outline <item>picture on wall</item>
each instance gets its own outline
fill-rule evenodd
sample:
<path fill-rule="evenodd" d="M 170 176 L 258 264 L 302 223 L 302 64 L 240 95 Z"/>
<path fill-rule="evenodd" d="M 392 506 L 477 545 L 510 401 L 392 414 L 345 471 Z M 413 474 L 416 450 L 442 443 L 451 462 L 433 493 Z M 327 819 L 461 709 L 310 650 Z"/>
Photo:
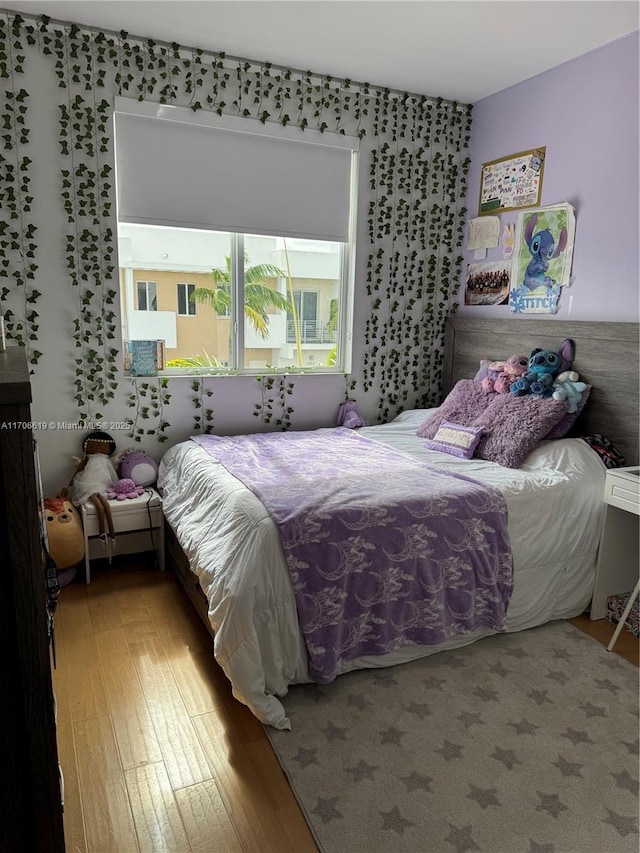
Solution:
<path fill-rule="evenodd" d="M 465 305 L 496 305 L 507 304 L 509 292 L 511 261 L 492 261 L 467 264 L 467 276 L 465 292 Z"/>
<path fill-rule="evenodd" d="M 132 340 L 124 342 L 124 368 L 126 373 L 133 377 L 137 376 L 144 377 L 157 376 L 159 371 L 165 370 L 165 340 Z"/>
<path fill-rule="evenodd" d="M 479 215 L 497 214 L 506 211 L 538 206 L 541 200 L 546 148 L 541 147 L 487 162 L 482 165 L 480 188 Z"/>
<path fill-rule="evenodd" d="M 575 232 L 575 219 L 573 207 L 569 204 L 564 203 L 520 213 L 517 220 L 515 246 L 512 262 L 509 303 L 512 313 L 557 313 L 561 287 L 570 285 L 570 281 Z"/>

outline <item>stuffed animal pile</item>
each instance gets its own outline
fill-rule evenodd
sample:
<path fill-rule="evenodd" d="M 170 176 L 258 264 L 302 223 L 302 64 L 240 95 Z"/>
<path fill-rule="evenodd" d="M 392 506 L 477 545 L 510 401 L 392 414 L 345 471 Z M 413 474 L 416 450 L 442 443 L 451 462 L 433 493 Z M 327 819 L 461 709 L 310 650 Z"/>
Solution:
<path fill-rule="evenodd" d="M 505 361 L 490 362 L 484 358 L 480 363 L 480 369 L 476 377 L 485 392 L 502 394 L 509 393 L 519 396 L 533 395 L 567 402 L 567 413 L 575 413 L 578 409 L 583 393 L 588 387 L 586 383 L 579 381 L 579 374 L 571 369 L 575 353 L 575 343 L 570 339 L 564 339 L 558 351 L 536 348 L 532 350 L 530 356 L 519 354 L 512 355 Z"/>
<path fill-rule="evenodd" d="M 109 561 L 115 548 L 116 533 L 109 500 L 122 501 L 138 497 L 144 493 L 146 487 L 156 482 L 158 469 L 157 463 L 143 451 L 129 451 L 119 457 L 115 453 L 115 440 L 107 433 L 95 431 L 88 434 L 83 441 L 82 447 L 84 455 L 78 465 L 70 483 L 71 493 L 71 500 L 78 508 L 84 503 L 90 502 L 95 508 L 99 532 L 99 539 L 104 543 Z"/>

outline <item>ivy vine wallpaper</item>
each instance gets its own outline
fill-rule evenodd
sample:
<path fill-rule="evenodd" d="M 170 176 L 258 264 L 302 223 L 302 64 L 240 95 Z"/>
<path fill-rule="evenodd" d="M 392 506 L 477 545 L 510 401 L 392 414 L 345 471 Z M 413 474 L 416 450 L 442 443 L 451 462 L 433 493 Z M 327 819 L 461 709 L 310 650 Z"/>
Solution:
<path fill-rule="evenodd" d="M 55 491 L 68 480 L 83 437 L 78 424 L 104 424 L 121 450 L 139 444 L 158 460 L 166 446 L 197 432 L 241 433 L 265 429 L 305 429 L 334 424 L 339 404 L 350 396 L 368 422 L 385 421 L 404 408 L 437 404 L 440 395 L 444 322 L 456 306 L 465 218 L 471 107 L 420 94 L 401 93 L 381 87 L 163 43 L 22 16 L 6 12 L 0 16 L 0 76 L 2 80 L 2 148 L 0 154 L 0 298 L 9 344 L 24 346 L 32 369 L 33 407 L 46 491 Z M 134 378 L 124 375 L 120 326 L 112 105 L 116 96 L 176 105 L 295 126 L 358 136 L 361 140 L 352 370 L 350 374 Z"/>

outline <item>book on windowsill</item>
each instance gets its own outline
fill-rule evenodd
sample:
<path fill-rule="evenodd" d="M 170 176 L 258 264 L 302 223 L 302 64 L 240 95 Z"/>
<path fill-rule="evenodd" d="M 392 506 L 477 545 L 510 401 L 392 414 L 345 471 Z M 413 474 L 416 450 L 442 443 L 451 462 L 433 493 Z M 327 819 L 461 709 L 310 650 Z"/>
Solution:
<path fill-rule="evenodd" d="M 132 340 L 125 343 L 124 351 L 125 355 L 124 364 L 125 370 L 131 376 L 157 376 L 159 370 L 163 370 L 165 365 L 164 340 Z"/>

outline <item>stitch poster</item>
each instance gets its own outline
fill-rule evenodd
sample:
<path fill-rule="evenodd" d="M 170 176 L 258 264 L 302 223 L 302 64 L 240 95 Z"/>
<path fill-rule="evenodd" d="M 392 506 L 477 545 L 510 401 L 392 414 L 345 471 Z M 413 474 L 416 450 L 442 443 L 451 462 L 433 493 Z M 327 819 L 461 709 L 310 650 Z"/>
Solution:
<path fill-rule="evenodd" d="M 515 313 L 557 313 L 561 288 L 570 284 L 571 269 L 575 234 L 575 215 L 571 205 L 565 203 L 547 207 L 539 208 L 519 214 L 517 221 L 515 247 L 512 263 L 509 302 L 510 310 Z"/>
<path fill-rule="evenodd" d="M 479 208 L 479 215 L 495 214 L 506 211 L 539 205 L 541 200 L 542 186 L 546 148 L 542 147 L 484 163 L 482 167 Z"/>

